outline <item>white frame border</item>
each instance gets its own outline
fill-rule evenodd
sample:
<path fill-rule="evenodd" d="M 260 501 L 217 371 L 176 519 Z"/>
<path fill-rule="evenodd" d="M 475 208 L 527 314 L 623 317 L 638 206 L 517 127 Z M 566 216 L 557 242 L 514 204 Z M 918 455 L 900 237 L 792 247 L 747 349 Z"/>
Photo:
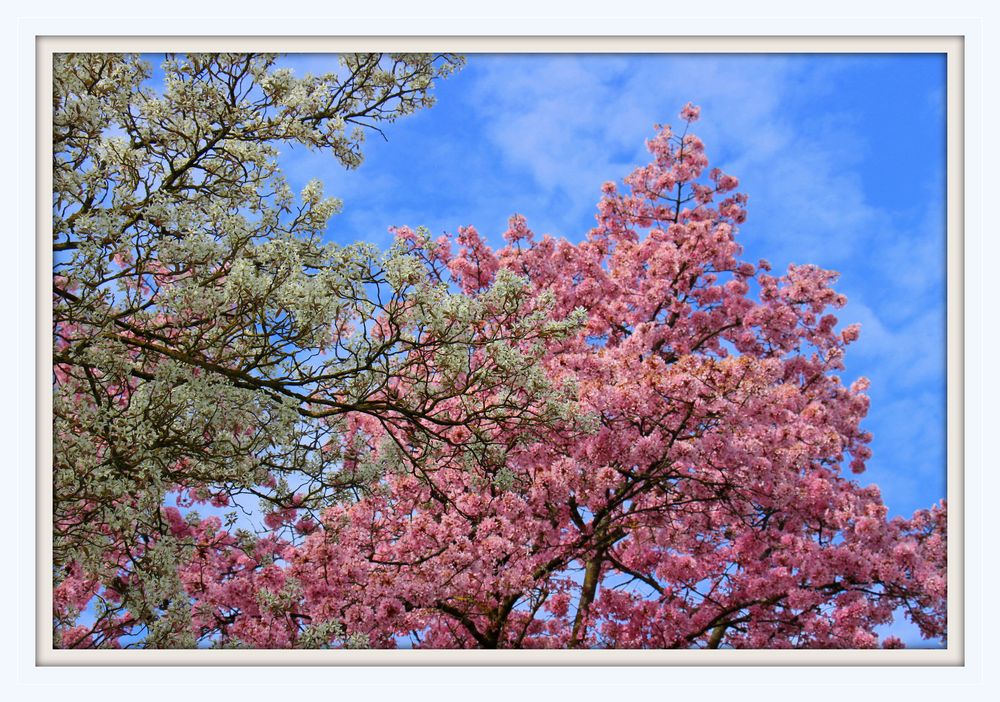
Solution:
<path fill-rule="evenodd" d="M 974 19 L 909 20 L 865 18 L 863 26 L 849 18 L 824 18 L 820 15 L 809 19 L 728 20 L 715 18 L 710 26 L 719 41 L 738 42 L 755 31 L 769 36 L 824 35 L 802 40 L 805 50 L 828 41 L 831 35 L 855 36 L 860 25 L 868 37 L 961 35 L 965 42 L 965 83 L 967 87 L 964 119 L 965 157 L 965 280 L 955 278 L 962 265 L 962 248 L 955 249 L 954 234 L 949 235 L 949 302 L 964 297 L 966 319 L 964 349 L 955 333 L 958 317 L 949 306 L 949 358 L 964 358 L 964 370 L 970 378 L 982 378 L 985 343 L 983 331 L 997 335 L 984 321 L 984 270 L 987 248 L 997 244 L 985 242 L 982 230 L 982 172 L 983 114 L 983 47 L 981 23 Z M 964 666 L 939 668 L 917 667 L 903 669 L 880 667 L 886 665 L 906 665 L 906 661 L 869 663 L 867 668 L 811 668 L 719 667 L 708 682 L 695 668 L 670 668 L 669 672 L 652 668 L 630 670 L 629 677 L 633 684 L 661 684 L 669 679 L 673 685 L 695 685 L 700 690 L 715 685 L 765 686 L 779 680 L 789 687 L 812 684 L 893 686 L 917 692 L 940 684 L 982 687 L 987 677 L 983 657 L 985 619 L 997 615 L 984 611 L 982 587 L 983 573 L 982 539 L 977 528 L 965 531 L 965 612 L 966 618 Z M 575 20 L 527 19 L 507 18 L 485 20 L 408 20 L 390 19 L 368 20 L 308 21 L 198 20 L 199 33 L 206 37 L 260 33 L 263 28 L 269 33 L 295 35 L 307 26 L 311 34 L 334 33 L 367 42 L 363 37 L 393 34 L 428 35 L 455 37 L 485 33 L 493 35 L 522 34 L 528 25 L 533 36 L 582 35 L 619 35 L 634 43 L 636 35 L 696 33 L 706 25 L 698 20 Z M 7 426 L 17 426 L 18 465 L 18 565 L 20 570 L 18 620 L 21 641 L 17 648 L 17 680 L 23 685 L 82 684 L 88 688 L 107 679 L 101 668 L 38 668 L 33 660 L 34 647 L 26 644 L 34 638 L 34 608 L 27 606 L 32 600 L 33 582 L 24 582 L 25 575 L 34 572 L 34 538 L 24 527 L 33 522 L 34 484 L 25 478 L 26 466 L 35 464 L 31 443 L 33 402 L 22 401 Z M 966 388 L 964 404 L 956 402 L 961 380 L 949 364 L 949 505 L 954 508 L 959 491 L 954 490 L 952 449 L 962 445 L 955 432 L 954 411 L 965 414 L 966 465 L 965 495 L 976 497 L 964 505 L 965 524 L 982 525 L 986 475 L 982 446 L 987 419 L 982 414 L 987 389 L 978 382 Z M 96 34 L 125 36 L 145 33 L 150 27 L 148 20 L 49 20 L 22 20 L 18 26 L 19 101 L 22 107 L 34 103 L 34 43 L 37 36 Z M 28 231 L 36 209 L 29 174 L 35 173 L 34 141 L 25 137 L 34 132 L 33 116 L 23 109 L 19 115 L 18 164 L 18 232 Z M 168 669 L 118 668 L 115 685 L 159 679 L 160 684 L 180 677 Z M 378 675 L 383 680 L 404 678 L 417 687 L 442 677 L 431 669 L 384 668 Z M 598 670 L 574 668 L 565 676 L 593 691 L 601 688 L 600 681 L 609 677 Z M 23 302 L 28 289 L 34 290 L 34 269 L 22 265 L 16 270 L 14 295 Z M 209 685 L 220 680 L 210 668 L 186 668 L 183 678 L 187 684 Z M 35 327 L 31 304 L 19 304 L 17 319 L 20 338 L 26 338 Z M 468 684 L 484 678 L 475 668 L 456 668 L 449 672 L 449 686 Z M 191 20 L 156 20 L 157 32 L 182 35 L 191 30 Z M 318 668 L 303 668 L 294 673 L 300 684 L 322 683 L 331 679 Z M 342 668 L 336 672 L 337 680 L 349 685 L 371 679 L 363 669 Z M 949 232 L 963 208 L 955 207 L 954 178 L 949 178 Z M 33 259 L 32 241 L 22 234 L 16 238 L 18 254 L 26 261 Z M 34 394 L 33 378 L 24 372 L 15 385 L 27 400 Z M 36 362 L 24 347 L 14 360 L 26 369 Z M 713 661 L 711 665 L 760 665 L 766 661 Z M 267 671 L 244 669 L 240 677 L 263 679 Z M 867 663 L 844 656 L 839 663 L 857 666 Z M 949 150 L 955 154 L 956 138 L 949 133 Z M 48 216 L 46 205 L 39 209 L 41 222 Z M 505 675 L 508 685 L 526 683 Z M 544 672 L 539 668 L 524 668 L 521 673 Z M 952 281 L 964 284 L 955 296 Z M 245 686 L 235 683 L 227 685 L 228 692 Z M 824 652 L 832 654 L 873 654 L 866 652 Z M 811 666 L 819 661 L 803 659 L 800 665 Z M 680 42 L 696 41 L 692 36 L 677 37 Z M 246 691 L 261 690 L 260 683 L 253 683 Z M 676 665 L 693 665 L 695 661 L 677 660 Z M 45 286 L 39 283 L 41 299 L 46 299 Z M 213 47 L 224 48 L 217 39 L 211 39 Z M 45 330 L 45 319 L 38 318 L 38 327 Z M 238 654 L 260 653 L 269 656 L 277 652 L 242 652 Z M 531 661 L 542 666 L 558 661 Z M 623 658 L 616 663 L 637 665 Z M 243 660 L 248 665 L 257 665 L 259 661 Z M 440 652 L 451 658 L 458 652 Z M 950 586 L 953 600 L 958 590 Z M 950 537 L 957 532 L 950 523 Z M 906 654 L 922 651 L 884 652 Z M 722 653 L 773 653 L 763 652 L 717 652 Z M 186 653 L 167 651 L 164 655 Z M 624 683 L 615 681 L 616 689 Z M 370 661 L 384 665 L 390 662 Z M 452 659 L 447 664 L 461 663 Z"/>

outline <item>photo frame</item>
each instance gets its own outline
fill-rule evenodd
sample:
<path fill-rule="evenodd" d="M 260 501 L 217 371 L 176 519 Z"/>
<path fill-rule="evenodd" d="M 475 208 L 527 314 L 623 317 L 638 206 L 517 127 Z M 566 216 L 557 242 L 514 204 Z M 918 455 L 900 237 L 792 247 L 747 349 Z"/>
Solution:
<path fill-rule="evenodd" d="M 52 53 L 73 45 L 99 47 L 103 50 L 184 50 L 208 45 L 221 50 L 279 49 L 291 42 L 296 52 L 319 51 L 342 52 L 365 49 L 417 50 L 428 46 L 471 53 L 496 50 L 537 51 L 622 51 L 626 45 L 631 51 L 736 52 L 758 50 L 821 53 L 825 52 L 940 51 L 948 55 L 949 150 L 948 267 L 948 425 L 949 553 L 949 625 L 954 626 L 947 649 L 940 651 L 675 651 L 555 651 L 507 652 L 425 651 L 325 651 L 303 652 L 273 651 L 115 651 L 115 659 L 101 658 L 104 652 L 64 652 L 51 650 L 45 592 L 45 535 L 46 510 L 37 511 L 36 537 L 39 550 L 36 575 L 40 598 L 36 616 L 36 666 L 248 665 L 345 666 L 471 666 L 494 665 L 539 666 L 761 666 L 815 666 L 819 665 L 952 667 L 967 664 L 964 643 L 971 632 L 961 628 L 966 618 L 961 575 L 966 565 L 962 556 L 969 548 L 961 517 L 970 517 L 963 499 L 970 486 L 962 451 L 963 403 L 962 337 L 969 332 L 963 325 L 962 257 L 968 244 L 962 233 L 969 225 L 962 209 L 952 204 L 969 198 L 963 177 L 962 131 L 958 127 L 969 70 L 966 62 L 969 36 L 961 33 L 950 36 L 816 37 L 570 37 L 444 37 L 419 37 L 287 38 L 206 37 L 82 38 L 36 36 L 34 55 L 40 78 L 36 107 L 38 116 L 45 115 L 44 68 Z M 40 355 L 35 389 L 38 400 L 38 466 L 46 465 L 44 437 L 48 383 L 44 353 L 51 323 L 44 316 L 46 304 L 46 244 L 52 244 L 44 229 L 49 205 L 44 197 L 38 197 L 35 211 L 39 226 L 37 347 Z M 45 505 L 45 470 L 39 470 L 36 488 L 40 504 Z M 39 167 L 37 193 L 45 194 L 45 172 Z M 39 138 L 38 163 L 45 163 L 43 138 Z"/>

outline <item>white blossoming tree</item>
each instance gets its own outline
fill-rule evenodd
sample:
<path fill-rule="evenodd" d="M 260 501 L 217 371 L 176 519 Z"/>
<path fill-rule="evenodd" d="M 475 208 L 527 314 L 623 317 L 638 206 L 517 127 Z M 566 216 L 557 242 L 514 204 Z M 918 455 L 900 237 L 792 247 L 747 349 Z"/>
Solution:
<path fill-rule="evenodd" d="M 482 295 L 466 295 L 440 283 L 415 251 L 432 245 L 422 232 L 382 253 L 366 243 L 336 246 L 322 240 L 328 220 L 341 205 L 313 181 L 296 197 L 277 165 L 278 145 L 298 144 L 328 152 L 348 169 L 361 163 L 364 134 L 433 103 L 432 86 L 463 63 L 457 55 L 349 55 L 327 75 L 296 77 L 267 54 L 167 56 L 162 91 L 150 87 L 151 68 L 140 56 L 80 53 L 55 58 L 53 99 L 54 565 L 56 645 L 98 644 L 136 636 L 147 646 L 195 646 L 189 603 L 176 567 L 194 551 L 168 527 L 162 507 L 169 496 L 235 509 L 243 496 L 254 496 L 276 526 L 288 509 L 308 516 L 366 489 L 372 471 L 421 470 L 421 456 L 448 451 L 485 456 L 503 448 L 486 445 L 498 425 L 529 428 L 567 412 L 563 392 L 549 386 L 533 364 L 549 340 L 565 336 L 581 319 L 554 320 L 547 300 L 529 297 L 524 279 L 504 274 Z M 358 418 L 379 423 L 383 445 L 371 446 Z M 260 535 L 244 533 L 246 551 L 260 549 Z M 91 618 L 81 620 L 81 609 L 97 602 Z M 307 516 L 298 523 L 299 534 L 310 530 Z"/>

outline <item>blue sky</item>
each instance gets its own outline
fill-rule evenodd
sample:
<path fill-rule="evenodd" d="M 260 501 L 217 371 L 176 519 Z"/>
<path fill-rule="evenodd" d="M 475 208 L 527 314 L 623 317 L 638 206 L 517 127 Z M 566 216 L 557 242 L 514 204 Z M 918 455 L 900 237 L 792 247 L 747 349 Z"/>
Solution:
<path fill-rule="evenodd" d="M 872 408 L 866 426 L 874 434 L 873 457 L 860 482 L 879 484 L 891 515 L 908 515 L 945 497 L 945 59 L 943 55 L 472 55 L 464 69 L 437 87 L 438 105 L 387 126 L 388 142 L 373 134 L 366 143 L 366 162 L 355 171 L 345 171 L 328 155 L 284 147 L 281 158 L 292 187 L 300 188 L 313 176 L 325 181 L 327 193 L 344 199 L 344 212 L 332 220 L 328 237 L 341 243 L 363 239 L 386 245 L 390 225 L 427 226 L 434 234 L 471 224 L 497 245 L 511 213 L 524 214 L 532 230 L 579 241 L 592 226 L 601 182 L 619 179 L 646 160 L 644 140 L 653 134 L 653 123 L 678 123 L 677 112 L 689 100 L 702 107 L 702 119 L 692 128 L 705 142 L 711 163 L 738 177 L 750 198 L 748 218 L 739 237 L 749 261 L 766 258 L 780 271 L 789 263 L 812 263 L 841 272 L 838 289 L 850 298 L 839 319 L 862 324 L 862 337 L 848 352 L 846 381 L 862 375 L 871 379 Z M 333 71 L 332 56 L 292 55 L 282 61 L 299 73 Z"/>

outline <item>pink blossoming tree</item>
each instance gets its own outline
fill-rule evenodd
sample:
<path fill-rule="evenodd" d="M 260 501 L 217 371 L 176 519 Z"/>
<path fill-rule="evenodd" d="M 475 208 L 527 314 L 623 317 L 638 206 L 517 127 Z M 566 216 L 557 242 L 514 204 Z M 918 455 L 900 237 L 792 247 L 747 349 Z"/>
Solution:
<path fill-rule="evenodd" d="M 735 238 L 747 200 L 734 177 L 709 168 L 703 145 L 692 133 L 661 127 L 648 143 L 652 161 L 602 192 L 595 227 L 578 243 L 535 234 L 515 215 L 498 251 L 469 226 L 448 238 L 400 227 L 390 253 L 321 244 L 319 238 L 332 211 L 312 184 L 294 207 L 266 144 L 287 138 L 342 149 L 329 84 L 297 87 L 259 58 L 214 57 L 173 64 L 174 100 L 199 92 L 190 109 L 215 109 L 199 137 L 177 144 L 156 133 L 177 117 L 141 97 L 138 78 L 126 97 L 74 84 L 81 107 L 62 111 L 73 124 L 86 109 L 115 116 L 133 141 L 97 149 L 67 126 L 63 176 L 77 197 L 57 224 L 57 245 L 78 252 L 55 272 L 55 642 L 57 646 L 394 647 L 403 642 L 428 648 L 680 648 L 897 647 L 901 641 L 876 634 L 901 609 L 926 637 L 946 636 L 946 505 L 890 520 L 877 488 L 855 482 L 869 456 L 864 379 L 845 387 L 838 375 L 857 326 L 837 330 L 835 273 L 804 265 L 775 276 L 766 262 L 745 263 Z M 248 495 L 261 500 L 264 529 L 255 533 L 226 518 L 177 509 L 182 506 L 240 507 Z M 409 59 L 423 73 L 392 83 L 424 91 L 441 58 Z M 125 204 L 102 209 L 86 193 L 98 180 Z M 271 102 L 242 114 L 241 81 Z M 687 126 L 699 117 L 690 104 L 680 114 Z M 131 63 L 109 60 L 107 70 L 129 71 Z M 236 166 L 254 143 L 252 168 Z"/>

